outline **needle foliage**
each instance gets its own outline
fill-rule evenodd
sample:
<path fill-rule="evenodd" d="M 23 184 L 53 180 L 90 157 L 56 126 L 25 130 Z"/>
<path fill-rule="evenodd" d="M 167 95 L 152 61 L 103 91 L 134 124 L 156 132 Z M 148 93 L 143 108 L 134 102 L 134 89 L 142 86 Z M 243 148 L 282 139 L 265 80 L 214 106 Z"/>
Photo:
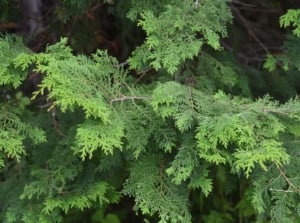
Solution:
<path fill-rule="evenodd" d="M 283 102 L 266 95 L 256 98 L 252 95 L 249 82 L 242 69 L 221 46 L 220 39 L 228 36 L 227 29 L 232 19 L 229 1 L 219 0 L 180 1 L 176 0 L 153 1 L 149 0 L 132 0 L 127 3 L 128 11 L 124 20 L 129 21 L 144 30 L 145 40 L 128 56 L 126 65 L 122 64 L 105 50 L 98 49 L 94 53 L 87 55 L 73 51 L 65 37 L 38 53 L 30 51 L 17 36 L 7 35 L 0 38 L 0 221 L 7 223 L 32 223 L 79 222 L 84 218 L 94 222 L 114 223 L 126 218 L 119 213 L 109 220 L 104 215 L 126 199 L 132 200 L 135 214 L 140 215 L 143 222 L 174 223 L 211 222 L 298 222 L 300 218 L 300 153 L 300 100 L 296 96 Z M 298 65 L 299 55 L 294 51 L 299 39 L 299 10 L 292 10 L 282 17 L 279 23 L 284 27 L 294 25 L 294 35 L 287 36 L 286 53 L 278 57 L 269 55 L 264 66 L 271 72 L 295 69 L 295 75 L 299 75 Z M 30 96 L 23 94 L 22 86 L 33 72 L 42 76 L 41 81 Z M 63 1 L 65 5 L 71 7 L 66 19 L 79 9 L 88 7 L 87 1 Z M 150 77 L 142 79 L 147 71 Z"/>

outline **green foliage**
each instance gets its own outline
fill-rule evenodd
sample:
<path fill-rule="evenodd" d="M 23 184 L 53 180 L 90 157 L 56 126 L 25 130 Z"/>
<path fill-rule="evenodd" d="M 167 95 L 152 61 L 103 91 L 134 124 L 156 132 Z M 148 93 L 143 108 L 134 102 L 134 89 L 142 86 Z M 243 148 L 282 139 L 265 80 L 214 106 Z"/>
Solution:
<path fill-rule="evenodd" d="M 7 36 L 0 39 L 0 168 L 0 221 L 12 223 L 19 222 L 70 222 L 74 213 L 88 217 L 74 221 L 122 222 L 122 214 L 111 213 L 114 202 L 120 205 L 129 198 L 135 202 L 134 210 L 145 217 L 144 221 L 164 223 L 219 222 L 250 222 L 299 222 L 300 185 L 299 173 L 300 101 L 297 97 L 281 103 L 268 95 L 254 99 L 244 72 L 229 53 L 221 53 L 220 38 L 227 36 L 226 25 L 232 20 L 228 1 L 178 1 L 137 1 L 131 0 L 127 17 L 145 32 L 145 41 L 134 50 L 126 63 L 119 64 L 118 60 L 107 51 L 98 49 L 92 55 L 84 55 L 73 52 L 66 37 L 47 47 L 41 52 L 35 53 L 26 48 L 19 37 Z M 298 37 L 288 37 L 285 43 L 286 53 L 277 57 L 269 55 L 264 66 L 273 74 L 278 72 L 278 65 L 299 75 Z M 76 10 L 85 12 L 93 1 L 63 1 L 66 19 L 71 17 Z M 33 93 L 23 89 L 32 71 L 42 76 Z M 298 11 L 290 11 L 280 20 L 283 28 L 293 24 L 297 28 Z M 98 1 L 99 5 L 109 1 Z"/>
<path fill-rule="evenodd" d="M 12 112 L 12 108 L 3 107 L 1 110 L 0 121 L 1 121 L 0 140 L 1 138 L 0 147 L 0 151 L 4 153 L 8 158 L 13 158 L 20 161 L 22 155 L 27 154 L 24 147 L 23 142 L 26 138 L 31 139 L 34 144 L 45 142 L 46 138 L 44 132 L 40 129 L 22 121 L 18 116 L 18 114 Z M 8 113 L 7 109 L 11 109 Z"/>
<path fill-rule="evenodd" d="M 153 97 L 153 107 L 155 111 L 163 117 L 174 117 L 176 125 L 180 131 L 188 130 L 193 124 L 193 117 L 198 125 L 197 132 L 195 136 L 200 157 L 212 163 L 218 164 L 227 162 L 231 163 L 236 171 L 245 171 L 247 178 L 257 162 L 262 168 L 266 169 L 265 163 L 271 161 L 278 165 L 288 162 L 289 157 L 286 153 L 280 141 L 278 141 L 279 133 L 284 130 L 284 125 L 271 113 L 282 113 L 281 109 L 286 109 L 291 104 L 286 104 L 281 108 L 275 103 L 270 103 L 268 98 L 263 99 L 253 103 L 249 101 L 242 101 L 237 98 L 230 99 L 220 91 L 214 96 L 204 94 L 188 87 L 184 87 L 174 82 L 168 82 L 155 89 Z M 166 95 L 167 91 L 173 94 Z M 292 117 L 294 114 L 286 114 Z M 210 103 L 210 106 L 204 106 Z M 229 151 L 233 157 L 228 153 Z"/>
<path fill-rule="evenodd" d="M 300 70 L 299 62 L 299 58 L 297 54 L 297 53 L 299 49 L 298 44 L 299 46 L 299 38 L 296 37 L 292 35 L 288 35 L 286 40 L 284 44 L 284 49 L 286 53 L 278 56 L 268 55 L 265 62 L 264 67 L 265 68 L 270 71 L 275 71 L 277 67 L 281 67 L 284 71 L 288 71 L 290 69 L 295 69 Z"/>
<path fill-rule="evenodd" d="M 293 35 L 287 35 L 284 45 L 285 54 L 277 56 L 269 55 L 268 55 L 264 64 L 264 68 L 268 69 L 270 71 L 275 71 L 278 66 L 283 68 L 286 71 L 290 69 L 295 68 L 300 71 L 299 62 L 298 52 L 299 48 L 300 26 L 300 10 L 294 9 L 290 9 L 285 15 L 281 16 L 280 21 L 280 26 L 284 28 L 291 26 L 293 27 L 293 32 L 292 30 Z"/>
<path fill-rule="evenodd" d="M 59 208 L 61 209 L 66 213 L 72 208 L 77 208 L 81 210 L 92 206 L 92 202 L 96 202 L 98 204 L 96 205 L 101 205 L 106 202 L 108 202 L 108 198 L 105 198 L 105 194 L 107 193 L 108 187 L 105 183 L 99 183 L 85 188 L 83 188 L 84 190 L 74 194 L 67 195 L 62 198 L 51 198 L 46 200 L 44 204 L 45 206 L 42 211 L 43 213 L 48 214 L 52 212 L 55 208 Z"/>
<path fill-rule="evenodd" d="M 162 8 L 159 8 L 160 12 L 157 16 L 157 12 L 150 9 L 154 7 L 157 11 L 156 4 L 150 8 L 146 7 L 149 5 L 139 5 L 143 10 L 138 25 L 145 30 L 147 37 L 143 47 L 137 49 L 130 61 L 132 68 L 139 68 L 137 60 L 140 60 L 140 54 L 144 54 L 143 56 L 150 64 L 154 69 L 158 70 L 162 68 L 173 74 L 181 63 L 187 59 L 190 59 L 197 55 L 204 43 L 206 43 L 214 49 L 220 49 L 219 38 L 225 37 L 227 33 L 225 28 L 227 22 L 232 18 L 228 7 L 226 1 L 214 1 L 213 3 L 209 1 L 204 1 L 200 4 L 195 4 L 191 1 L 176 1 L 174 5 L 171 1 Z M 135 12 L 129 12 L 129 17 L 134 17 Z M 146 49 L 148 51 L 139 52 L 139 51 Z M 218 15 L 216 15 L 215 11 L 218 11 Z M 197 37 L 201 34 L 201 38 Z"/>
<path fill-rule="evenodd" d="M 20 37 L 6 36 L 8 37 L 2 38 L 1 37 L 0 46 L 0 55 L 2 59 L 1 61 L 0 80 L 0 85 L 11 85 L 15 88 L 21 85 L 27 75 L 27 71 L 22 71 L 18 69 L 14 66 L 14 61 L 18 55 L 19 56 L 22 53 L 27 54 L 25 55 L 30 54 L 29 50 L 28 50 L 23 46 L 22 41 Z"/>
<path fill-rule="evenodd" d="M 163 164 L 155 157 L 145 157 L 138 162 L 132 167 L 129 179 L 125 182 L 124 193 L 130 196 L 134 196 L 136 204 L 141 210 L 142 214 L 148 214 L 152 215 L 157 212 L 160 218 L 160 223 L 174 222 L 191 222 L 191 217 L 188 208 L 187 199 L 188 201 L 188 193 L 187 188 L 174 185 L 170 181 L 165 174 L 161 166 Z"/>
<path fill-rule="evenodd" d="M 300 11 L 296 9 L 289 9 L 287 13 L 280 18 L 280 26 L 284 28 L 289 27 L 287 26 L 292 26 L 294 28 L 293 33 L 294 34 L 298 37 L 300 37 Z"/>
<path fill-rule="evenodd" d="M 7 98 L 5 103 L 0 103 L 1 107 L 0 112 L 0 123 L 1 127 L 0 132 L 0 168 L 4 167 L 4 163 L 5 159 L 14 159 L 19 162 L 20 162 L 23 155 L 26 155 L 26 148 L 24 145 L 25 141 L 30 140 L 30 145 L 36 145 L 41 143 L 46 142 L 45 132 L 41 129 L 34 125 L 34 124 L 24 120 L 24 115 L 30 116 L 34 115 L 27 111 L 26 107 L 30 104 L 29 98 L 23 96 L 21 92 L 17 92 L 13 98 L 10 94 L 6 92 L 6 98 Z M 25 72 L 20 76 L 17 68 L 13 68 L 12 61 L 7 61 L 3 60 L 3 64 L 1 64 L 5 67 L 1 70 L 3 71 L 0 75 L 2 80 L 3 80 L 2 84 L 7 84 L 10 88 L 12 84 L 12 86 L 17 87 L 26 76 Z M 9 47 L 8 45 L 12 43 L 13 39 L 8 38 L 4 41 L 0 41 L 2 45 L 7 47 L 7 51 Z M 13 48 L 11 57 L 12 56 L 16 56 L 18 50 L 17 48 Z M 20 53 L 26 48 L 22 47 Z M 21 46 L 20 42 L 18 42 L 19 46 Z M 15 58 L 9 58 L 12 60 Z M 2 48 L 5 50 L 5 47 Z"/>
<path fill-rule="evenodd" d="M 100 123 L 96 121 L 88 120 L 84 123 L 79 126 L 77 130 L 77 134 L 76 137 L 78 141 L 78 147 L 79 151 L 75 147 L 75 151 L 80 153 L 83 160 L 87 154 L 91 159 L 92 153 L 100 147 L 106 154 L 110 153 L 112 154 L 114 148 L 122 149 L 122 137 L 124 136 L 123 125 L 121 121 L 117 119 L 113 119 L 111 124 L 107 124 L 107 125 Z"/>

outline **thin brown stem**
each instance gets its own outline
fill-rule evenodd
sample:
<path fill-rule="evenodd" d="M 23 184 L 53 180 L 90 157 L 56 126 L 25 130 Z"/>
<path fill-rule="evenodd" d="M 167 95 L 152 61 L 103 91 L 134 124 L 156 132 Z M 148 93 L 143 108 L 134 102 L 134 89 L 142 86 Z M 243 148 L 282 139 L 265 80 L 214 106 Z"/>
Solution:
<path fill-rule="evenodd" d="M 250 27 L 250 26 L 247 20 L 242 16 L 240 12 L 236 7 L 232 6 L 232 8 L 236 13 L 237 15 L 241 20 L 247 30 L 248 33 L 260 46 L 267 54 L 271 54 L 270 53 L 268 49 L 263 43 L 256 35 Z"/>
<path fill-rule="evenodd" d="M 279 170 L 280 174 L 285 180 L 292 189 L 299 193 L 300 193 L 300 189 L 287 177 L 283 170 L 279 167 L 276 168 Z"/>
<path fill-rule="evenodd" d="M 121 97 L 112 99 L 110 102 L 111 104 L 115 102 L 120 102 L 128 100 L 146 100 L 150 98 L 151 97 L 145 96 L 128 96 L 122 95 Z"/>

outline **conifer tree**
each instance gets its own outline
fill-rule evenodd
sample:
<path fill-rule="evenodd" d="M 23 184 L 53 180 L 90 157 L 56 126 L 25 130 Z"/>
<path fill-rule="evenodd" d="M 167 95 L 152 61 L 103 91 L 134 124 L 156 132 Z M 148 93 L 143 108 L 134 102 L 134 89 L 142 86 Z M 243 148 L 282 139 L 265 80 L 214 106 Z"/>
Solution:
<path fill-rule="evenodd" d="M 298 51 L 300 32 L 299 9 L 292 9 L 281 15 L 278 22 L 282 28 L 291 28 L 291 32 L 285 36 L 284 50 L 279 56 L 266 49 L 263 67 L 256 68 L 244 66 L 233 56 L 235 49 L 229 50 L 224 40 L 233 38 L 235 26 L 233 16 L 242 16 L 236 5 L 250 6 L 242 1 L 207 0 L 185 1 L 174 0 L 88 1 L 65 0 L 58 3 L 54 1 L 48 14 L 48 30 L 35 33 L 31 30 L 31 36 L 4 33 L 0 40 L 0 221 L 8 223 L 101 222 L 106 223 L 135 221 L 164 223 L 223 222 L 300 222 L 300 181 L 299 174 L 300 101 L 296 94 L 299 86 L 292 80 L 297 80 L 300 71 Z M 92 14 L 99 8 L 137 35 L 120 30 L 123 40 L 130 37 L 137 42 L 126 56 L 117 53 L 117 40 L 110 40 L 93 30 L 99 42 L 107 47 L 90 49 L 89 42 L 78 43 L 76 23 L 80 24 L 83 33 L 91 31 L 82 23 L 95 20 L 98 14 Z M 277 78 L 281 75 L 284 83 L 276 94 L 265 84 L 253 83 L 263 78 L 264 73 Z M 33 47 L 44 34 L 54 33 L 54 28 L 58 28 L 57 41 L 46 43 L 37 52 Z M 16 2 L 1 0 L 3 15 L 1 22 L 9 21 Z M 25 85 L 37 76 L 41 81 L 28 91 Z M 259 45 L 263 44 L 249 28 L 249 33 Z M 133 210 L 124 208 L 124 212 L 118 211 L 122 205 L 132 205 Z M 73 25 L 67 33 L 64 29 L 66 25 Z M 258 95 L 256 89 L 262 89 L 262 94 Z M 246 20 L 243 16 L 241 20 L 246 25 Z M 131 217 L 131 212 L 140 217 Z"/>

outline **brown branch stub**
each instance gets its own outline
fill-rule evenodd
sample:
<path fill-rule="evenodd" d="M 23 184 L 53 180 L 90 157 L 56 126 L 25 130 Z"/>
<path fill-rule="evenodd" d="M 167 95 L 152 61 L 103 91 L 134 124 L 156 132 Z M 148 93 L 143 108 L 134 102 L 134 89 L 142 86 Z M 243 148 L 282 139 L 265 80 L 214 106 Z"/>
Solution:
<path fill-rule="evenodd" d="M 15 29 L 19 28 L 17 27 L 19 26 L 15 23 L 4 23 L 0 24 L 0 30 L 4 30 Z"/>

